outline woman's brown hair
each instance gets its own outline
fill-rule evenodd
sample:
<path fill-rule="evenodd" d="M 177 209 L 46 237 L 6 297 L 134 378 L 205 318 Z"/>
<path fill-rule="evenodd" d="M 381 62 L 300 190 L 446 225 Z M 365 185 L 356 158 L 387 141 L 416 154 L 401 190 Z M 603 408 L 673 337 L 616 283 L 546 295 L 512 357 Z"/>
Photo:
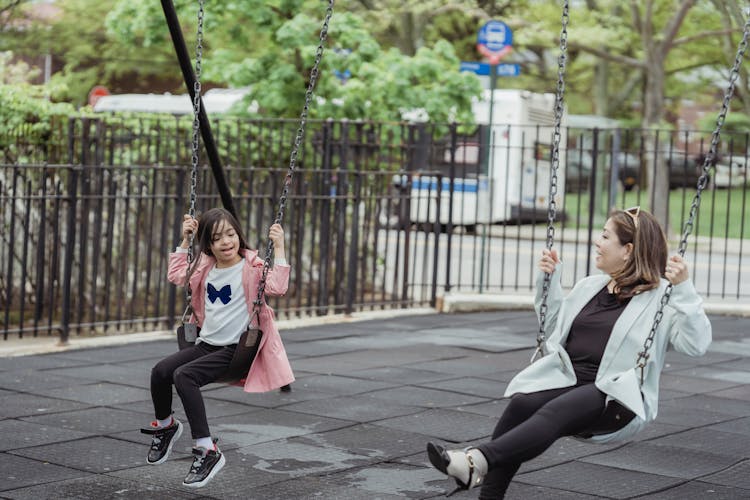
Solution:
<path fill-rule="evenodd" d="M 668 255 L 667 239 L 661 226 L 652 214 L 635 207 L 624 211 L 614 211 L 610 216 L 616 234 L 621 244 L 625 245 L 631 243 L 633 247 L 630 258 L 621 269 L 610 275 L 615 282 L 614 290 L 620 300 L 630 298 L 638 294 L 658 287 L 666 266 Z"/>

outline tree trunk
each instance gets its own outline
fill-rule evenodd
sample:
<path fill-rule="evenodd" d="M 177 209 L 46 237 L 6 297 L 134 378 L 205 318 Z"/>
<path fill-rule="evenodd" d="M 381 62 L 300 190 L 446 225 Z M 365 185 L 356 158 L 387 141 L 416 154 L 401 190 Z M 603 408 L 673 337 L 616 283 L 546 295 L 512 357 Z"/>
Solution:
<path fill-rule="evenodd" d="M 611 111 L 610 106 L 611 98 L 608 87 L 609 77 L 609 62 L 604 59 L 599 59 L 594 69 L 594 107 L 593 112 L 597 115 L 609 117 Z"/>
<path fill-rule="evenodd" d="M 645 73 L 644 106 L 643 124 L 647 134 L 654 134 L 647 143 L 652 145 L 653 150 L 647 152 L 648 157 L 644 158 L 646 167 L 647 190 L 651 211 L 669 235 L 668 207 L 669 191 L 669 170 L 657 139 L 659 136 L 655 132 L 660 126 L 663 118 L 665 77 L 664 62 L 658 53 L 649 55 L 647 69 Z"/>

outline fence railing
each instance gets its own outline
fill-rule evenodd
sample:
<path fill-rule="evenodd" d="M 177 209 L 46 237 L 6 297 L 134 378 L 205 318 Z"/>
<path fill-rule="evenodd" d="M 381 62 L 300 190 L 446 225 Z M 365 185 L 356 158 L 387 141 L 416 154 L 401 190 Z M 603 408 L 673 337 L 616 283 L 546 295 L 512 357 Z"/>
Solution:
<path fill-rule="evenodd" d="M 497 125 L 492 134 L 483 126 L 466 133 L 455 126 L 320 121 L 309 124 L 284 222 L 292 271 L 289 293 L 270 302 L 282 318 L 431 305 L 446 291 L 529 293 L 533 286 L 536 256 L 544 241 L 549 176 L 548 131 L 543 127 Z M 176 118 L 104 117 L 55 119 L 48 127 L 0 138 L 0 321 L 4 339 L 13 336 L 106 334 L 172 328 L 183 307 L 184 296 L 166 281 L 167 255 L 179 241 L 180 222 L 188 202 L 190 121 Z M 649 203 L 643 196 L 648 168 L 670 168 L 670 217 L 673 236 L 678 233 L 691 202 L 702 149 L 694 134 L 647 134 L 642 131 L 569 130 L 563 157 L 556 234 L 565 265 L 563 282 L 566 287 L 592 271 L 590 250 L 610 208 Z M 731 152 L 718 162 L 690 243 L 691 273 L 701 295 L 739 301 L 750 295 L 742 260 L 746 233 L 746 155 Z M 240 221 L 252 246 L 263 249 L 266 233 L 275 213 L 296 124 L 285 121 L 216 120 L 213 126 Z M 201 167 L 197 188 L 197 211 L 221 204 L 209 168 Z M 747 150 L 730 142 L 728 151 Z"/>

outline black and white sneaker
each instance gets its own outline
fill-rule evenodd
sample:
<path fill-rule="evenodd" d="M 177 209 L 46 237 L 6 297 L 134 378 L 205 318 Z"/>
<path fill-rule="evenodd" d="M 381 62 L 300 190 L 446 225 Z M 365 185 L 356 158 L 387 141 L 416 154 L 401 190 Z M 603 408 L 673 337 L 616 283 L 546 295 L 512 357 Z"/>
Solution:
<path fill-rule="evenodd" d="M 204 448 L 193 448 L 192 451 L 194 459 L 189 472 L 183 481 L 183 485 L 188 487 L 197 488 L 205 486 L 221 469 L 225 464 L 225 460 L 224 456 L 217 448 L 213 450 L 207 450 Z"/>
<path fill-rule="evenodd" d="M 173 417 L 173 421 L 170 426 L 162 428 L 157 427 L 156 422 L 152 422 L 150 427 L 141 429 L 141 433 L 152 435 L 152 440 L 147 459 L 147 463 L 153 465 L 161 464 L 166 461 L 170 453 L 174 443 L 181 435 L 183 430 L 183 424 Z"/>

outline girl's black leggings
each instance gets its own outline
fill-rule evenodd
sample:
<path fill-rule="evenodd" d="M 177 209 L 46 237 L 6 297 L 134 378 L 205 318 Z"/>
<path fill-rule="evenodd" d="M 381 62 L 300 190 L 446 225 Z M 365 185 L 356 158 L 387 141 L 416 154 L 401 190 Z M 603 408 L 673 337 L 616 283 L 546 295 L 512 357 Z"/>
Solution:
<path fill-rule="evenodd" d="M 181 399 L 190 427 L 193 439 L 211 436 L 207 420 L 204 403 L 200 390 L 202 386 L 215 381 L 225 373 L 229 366 L 237 344 L 226 346 L 215 346 L 201 342 L 179 351 L 158 362 L 153 368 L 151 374 L 151 394 L 157 419 L 166 419 L 172 412 L 172 385 L 174 385 Z"/>
<path fill-rule="evenodd" d="M 487 459 L 488 470 L 479 496 L 479 500 L 502 499 L 510 482 L 522 463 L 534 458 L 542 453 L 561 437 L 577 434 L 591 427 L 604 412 L 606 401 L 606 395 L 597 389 L 594 383 L 583 385 L 524 394 L 514 394 L 493 432 L 492 441 L 477 447 Z"/>

